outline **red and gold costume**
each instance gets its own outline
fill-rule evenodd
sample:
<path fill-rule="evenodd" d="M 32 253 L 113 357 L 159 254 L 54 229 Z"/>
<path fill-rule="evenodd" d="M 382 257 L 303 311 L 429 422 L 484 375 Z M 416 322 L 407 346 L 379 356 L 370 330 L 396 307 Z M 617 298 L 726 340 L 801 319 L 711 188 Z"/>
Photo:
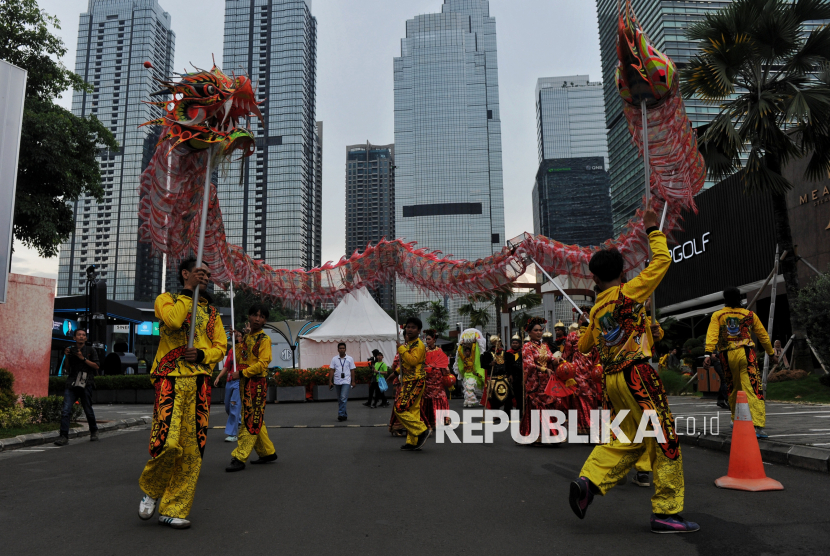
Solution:
<path fill-rule="evenodd" d="M 546 393 L 546 389 L 551 378 L 551 365 L 552 353 L 544 342 L 532 340 L 524 344 L 522 351 L 524 382 L 524 409 L 520 427 L 521 435 L 528 436 L 531 432 L 531 411 L 535 410 L 556 409 L 556 398 Z M 539 429 L 541 435 L 541 425 Z"/>
<path fill-rule="evenodd" d="M 450 410 L 443 380 L 445 375 L 449 372 L 449 359 L 442 349 L 436 347 L 431 350 L 426 349 L 425 362 L 426 384 L 422 406 L 422 420 L 430 429 L 434 430 L 436 422 L 436 412 L 440 410 Z"/>
<path fill-rule="evenodd" d="M 599 362 L 599 354 L 595 347 L 587 354 L 582 354 L 578 349 L 580 337 L 584 334 L 587 327 L 583 327 L 578 330 L 570 332 L 566 338 L 562 355 L 563 359 L 574 365 L 575 371 L 575 380 L 576 384 L 574 398 L 574 408 L 577 412 L 577 427 L 579 432 L 584 433 L 590 429 L 590 410 L 598 410 L 601 400 L 601 392 L 593 378 L 594 368 Z"/>
<path fill-rule="evenodd" d="M 232 457 L 244 463 L 254 449 L 261 458 L 275 453 L 275 449 L 268 436 L 267 429 L 264 423 L 264 415 L 267 393 L 267 382 L 268 366 L 272 360 L 271 340 L 264 332 L 260 331 L 254 334 L 248 334 L 236 346 L 237 367 L 241 373 L 240 380 L 240 389 L 242 405 L 241 415 L 244 426 L 240 428 L 238 435 L 238 446 L 232 453 Z"/>
<path fill-rule="evenodd" d="M 159 346 L 151 372 L 155 390 L 155 401 L 149 450 L 151 458 L 146 464 L 139 481 L 140 488 L 153 499 L 159 499 L 159 513 L 164 516 L 185 519 L 192 505 L 206 441 L 211 395 L 210 377 L 213 367 L 224 357 L 227 346 L 226 335 L 217 310 L 209 304 L 207 294 L 201 294 L 196 315 L 194 347 L 199 350 L 198 362 L 186 362 L 184 356 L 191 325 L 192 292 L 185 290 L 179 294 L 163 293 L 155 300 L 155 314 L 159 321 Z"/>
<path fill-rule="evenodd" d="M 762 380 L 758 367 L 754 341 L 750 338 L 753 332 L 768 355 L 773 356 L 774 350 L 767 332 L 757 316 L 751 311 L 741 308 L 725 307 L 712 315 L 707 334 L 705 348 L 707 355 L 717 350 L 724 372 L 724 377 L 729 397 L 733 420 L 738 390 L 742 390 L 746 393 L 754 426 L 765 427 L 765 407 Z"/>
<path fill-rule="evenodd" d="M 579 474 L 589 479 L 604 494 L 621 480 L 644 453 L 648 454 L 654 474 L 655 493 L 652 499 L 652 507 L 655 514 L 676 514 L 682 511 L 684 499 L 684 483 L 681 453 L 666 395 L 658 374 L 648 362 L 652 354 L 653 339 L 646 314 L 644 303 L 658 286 L 669 267 L 671 259 L 664 234 L 655 228 L 649 232 L 649 240 L 653 255 L 651 262 L 636 278 L 622 285 L 608 288 L 599 294 L 590 316 L 591 323 L 579 343 L 579 350 L 587 355 L 596 345 L 603 368 L 603 407 L 616 414 L 624 409 L 630 410 L 619 427 L 631 442 L 626 444 L 615 438 L 608 444 L 596 446 Z M 666 442 L 658 444 L 655 438 L 647 437 L 640 443 L 633 443 L 641 419 L 645 410 L 655 411 Z"/>

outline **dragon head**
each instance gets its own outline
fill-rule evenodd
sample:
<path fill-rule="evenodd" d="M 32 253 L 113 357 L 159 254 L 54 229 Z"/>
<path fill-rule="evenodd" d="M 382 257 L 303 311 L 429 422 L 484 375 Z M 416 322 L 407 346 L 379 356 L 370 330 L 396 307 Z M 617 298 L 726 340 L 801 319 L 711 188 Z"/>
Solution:
<path fill-rule="evenodd" d="M 619 92 L 625 102 L 638 106 L 645 100 L 647 104 L 654 104 L 670 93 L 675 85 L 676 68 L 673 61 L 653 46 L 638 22 L 631 6 L 630 0 L 626 0 L 625 11 L 620 10 L 618 22 L 618 36 L 617 49 L 619 62 L 616 71 L 616 80 Z"/>
<path fill-rule="evenodd" d="M 193 73 L 178 74 L 180 81 L 158 81 L 165 87 L 151 94 L 155 96 L 171 94 L 173 98 L 169 101 L 144 101 L 167 110 L 167 116 L 146 122 L 142 125 L 160 125 L 165 127 L 158 144 L 168 140 L 174 140 L 173 147 L 184 144 L 195 150 L 202 150 L 214 145 L 221 145 L 221 154 L 226 156 L 237 150 L 242 151 L 243 156 L 250 156 L 255 151 L 255 138 L 247 128 L 238 127 L 243 119 L 252 115 L 262 120 L 251 81 L 245 76 L 228 76 L 214 65 L 211 71 L 199 70 Z"/>

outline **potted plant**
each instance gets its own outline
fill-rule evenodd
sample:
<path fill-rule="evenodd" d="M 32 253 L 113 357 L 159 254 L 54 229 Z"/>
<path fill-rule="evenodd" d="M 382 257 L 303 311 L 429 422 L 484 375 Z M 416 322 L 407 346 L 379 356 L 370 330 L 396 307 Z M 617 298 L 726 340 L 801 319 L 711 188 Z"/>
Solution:
<path fill-rule="evenodd" d="M 297 369 L 286 369 L 276 368 L 270 382 L 275 388 L 274 398 L 276 402 L 304 402 L 306 398 L 305 391 L 305 387 L 301 381 L 301 370 Z M 270 387 L 269 389 L 269 399 L 270 397 Z"/>

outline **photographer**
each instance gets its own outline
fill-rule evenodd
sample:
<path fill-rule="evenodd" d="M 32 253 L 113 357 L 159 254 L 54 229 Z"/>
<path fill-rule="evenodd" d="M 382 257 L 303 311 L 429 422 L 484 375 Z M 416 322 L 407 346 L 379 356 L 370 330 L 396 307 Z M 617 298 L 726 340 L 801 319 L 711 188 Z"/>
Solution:
<path fill-rule="evenodd" d="M 69 371 L 66 384 L 60 429 L 60 437 L 54 444 L 60 446 L 66 446 L 69 442 L 68 438 L 70 419 L 72 408 L 76 400 L 80 400 L 89 425 L 90 441 L 98 441 L 97 429 L 98 430 L 91 402 L 91 396 L 95 373 L 99 368 L 97 351 L 93 348 L 86 345 L 87 335 L 85 330 L 77 329 L 74 333 L 75 345 L 66 348 L 64 352 Z"/>

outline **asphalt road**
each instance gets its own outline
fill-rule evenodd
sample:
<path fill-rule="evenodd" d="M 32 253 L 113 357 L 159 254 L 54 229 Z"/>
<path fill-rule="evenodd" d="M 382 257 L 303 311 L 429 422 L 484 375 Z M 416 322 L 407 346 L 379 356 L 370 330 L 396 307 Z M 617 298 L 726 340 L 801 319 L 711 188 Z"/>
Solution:
<path fill-rule="evenodd" d="M 335 403 L 268 405 L 265 422 L 283 427 L 268 429 L 280 455 L 278 463 L 229 474 L 224 471 L 234 445 L 223 442 L 223 431 L 211 428 L 192 514 L 193 527 L 185 531 L 173 530 L 136 517 L 141 493 L 136 481 L 147 458 L 148 429 L 105 433 L 98 444 L 76 439 L 66 448 L 41 447 L 0 453 L 0 550 L 4 554 L 48 555 L 253 554 L 477 554 L 579 555 L 584 554 L 642 555 L 825 554 L 830 543 L 826 504 L 830 490 L 830 475 L 767 464 L 767 473 L 785 485 L 783 492 L 753 493 L 718 490 L 712 480 L 726 473 L 728 455 L 685 446 L 686 517 L 702 524 L 700 533 L 682 535 L 653 535 L 649 531 L 651 489 L 626 484 L 595 500 L 583 522 L 573 515 L 567 503 L 568 486 L 590 451 L 589 446 L 521 447 L 503 433 L 490 445 L 438 445 L 431 439 L 422 452 L 400 452 L 401 439 L 391 437 L 382 425 L 388 420 L 388 410 L 370 410 L 352 401 L 348 426 L 319 427 L 337 424 Z M 211 426 L 224 425 L 223 412 L 213 411 Z"/>

